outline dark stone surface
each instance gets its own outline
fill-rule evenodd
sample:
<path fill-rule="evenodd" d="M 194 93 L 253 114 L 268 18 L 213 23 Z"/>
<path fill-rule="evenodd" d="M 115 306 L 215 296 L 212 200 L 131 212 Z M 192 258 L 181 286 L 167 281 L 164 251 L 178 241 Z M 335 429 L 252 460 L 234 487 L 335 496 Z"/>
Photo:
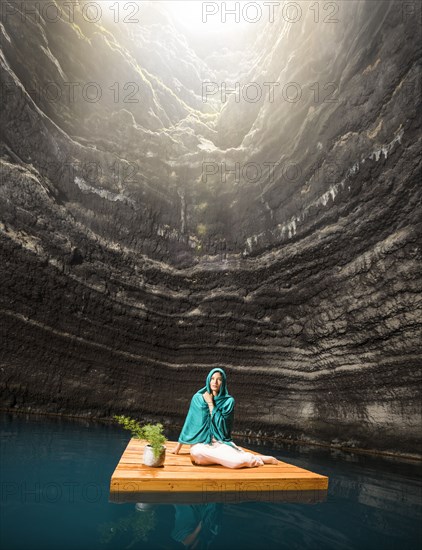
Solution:
<path fill-rule="evenodd" d="M 191 394 L 203 385 L 209 368 L 224 366 L 236 403 L 236 431 L 421 456 L 421 329 L 420 40 L 420 4 L 389 1 L 338 2 L 337 23 L 316 22 L 302 1 L 303 17 L 293 25 L 276 16 L 274 24 L 262 21 L 240 37 L 237 51 L 212 50 L 185 36 L 164 7 L 145 5 L 139 25 L 85 21 L 81 1 L 72 24 L 65 16 L 55 22 L 21 14 L 32 3 L 3 1 L 1 5 L 0 281 L 1 289 L 0 407 L 104 417 L 124 413 L 171 422 L 183 420 Z M 221 102 L 216 95 L 202 102 L 202 82 L 276 83 L 274 100 Z M 282 98 L 283 86 L 293 82 L 300 86 L 302 97 L 295 103 Z M 218 173 L 205 179 L 203 163 L 215 163 Z M 245 169 L 257 166 L 264 174 L 252 181 Z M 242 177 L 221 174 L 238 164 Z M 91 102 L 92 81 L 103 95 Z M 272 177 L 267 163 L 277 164 Z"/>

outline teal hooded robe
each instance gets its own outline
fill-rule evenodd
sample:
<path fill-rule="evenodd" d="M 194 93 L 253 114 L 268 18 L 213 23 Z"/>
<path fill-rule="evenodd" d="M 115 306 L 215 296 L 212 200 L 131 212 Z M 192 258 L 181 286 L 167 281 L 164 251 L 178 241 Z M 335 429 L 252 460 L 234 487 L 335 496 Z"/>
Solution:
<path fill-rule="evenodd" d="M 193 395 L 190 405 L 178 442 L 184 444 L 206 443 L 211 444 L 213 436 L 216 440 L 229 445 L 237 449 L 231 438 L 231 434 L 233 422 L 235 399 L 228 393 L 225 372 L 220 368 L 214 368 L 207 374 L 206 385 Z M 212 376 L 216 371 L 222 374 L 222 383 L 218 395 L 214 397 L 214 408 L 211 415 L 207 404 L 204 399 L 203 394 L 207 391 L 212 394 L 210 383 Z"/>

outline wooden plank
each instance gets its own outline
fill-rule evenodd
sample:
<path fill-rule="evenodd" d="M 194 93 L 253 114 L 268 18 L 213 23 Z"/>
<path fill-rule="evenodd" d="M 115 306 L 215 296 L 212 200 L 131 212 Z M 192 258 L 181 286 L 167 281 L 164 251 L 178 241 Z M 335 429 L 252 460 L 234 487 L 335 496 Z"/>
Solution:
<path fill-rule="evenodd" d="M 190 492 L 194 491 L 203 492 L 212 491 L 210 492 L 251 491 L 256 492 L 263 491 L 272 492 L 270 491 L 305 490 L 327 490 L 325 479 L 317 480 L 312 478 L 297 480 L 299 479 L 272 478 L 253 480 L 248 481 L 228 479 L 224 480 L 196 480 L 184 479 L 175 481 L 160 479 L 150 480 L 129 478 L 125 481 L 119 478 L 118 482 L 112 482 L 111 487 L 111 492 L 166 492 L 170 491 L 185 492 Z"/>
<path fill-rule="evenodd" d="M 178 455 L 168 454 L 166 452 L 165 466 L 178 465 L 192 466 L 192 462 L 188 454 L 188 460 L 186 460 L 186 457 L 179 457 Z M 134 457 L 125 454 L 120 460 L 119 464 L 124 464 L 143 465 L 143 457 Z M 279 462 L 276 467 L 294 468 L 298 468 L 291 464 L 280 461 Z M 211 466 L 222 466 L 216 465 L 208 465 Z M 266 466 L 271 466 L 271 464 L 267 464 Z"/>
<path fill-rule="evenodd" d="M 290 474 L 308 474 L 307 470 L 296 470 L 293 468 L 277 468 L 277 466 L 268 465 L 268 468 L 265 468 L 265 472 L 278 475 L 283 473 Z M 147 474 L 151 472 L 148 466 L 140 465 L 119 465 L 115 471 L 116 477 L 118 477 L 119 473 L 123 471 L 131 471 L 144 472 Z M 166 466 L 166 472 L 169 474 L 173 473 L 178 474 L 185 474 L 190 476 L 188 477 L 195 477 L 191 467 L 185 465 L 179 466 L 175 465 L 173 466 Z M 203 465 L 204 466 L 195 466 L 196 477 L 201 477 L 209 472 L 216 472 L 216 475 L 224 475 L 219 468 Z M 251 473 L 251 471 L 245 469 L 248 473 L 245 472 L 245 476 L 251 477 L 255 477 L 255 474 Z M 225 472 L 224 474 L 230 475 Z M 316 473 L 311 475 L 317 475 Z"/>
<path fill-rule="evenodd" d="M 110 486 L 110 496 L 112 501 L 117 502 L 142 501 L 142 496 L 149 495 L 150 502 L 171 501 L 172 495 L 177 495 L 178 502 L 187 502 L 186 498 L 193 502 L 202 502 L 233 501 L 227 498 L 241 498 L 245 499 L 245 495 L 259 495 L 267 501 L 277 497 L 283 501 L 316 502 L 325 499 L 328 486 L 328 478 L 282 461 L 275 465 L 269 464 L 253 468 L 230 469 L 219 465 L 200 466 L 193 463 L 189 453 L 184 450 L 189 446 L 183 446 L 181 454 L 175 455 L 170 452 L 178 442 L 166 442 L 167 451 L 164 466 L 159 468 L 148 467 L 142 464 L 145 441 L 131 439 L 128 444 L 112 476 Z M 244 451 L 258 454 L 260 453 L 241 447 Z"/>
<path fill-rule="evenodd" d="M 228 476 L 231 474 L 227 472 L 222 472 L 220 468 L 213 467 L 205 465 L 199 466 L 165 466 L 165 475 L 163 472 L 162 476 L 170 475 L 174 474 L 175 476 L 186 475 L 191 478 L 202 477 L 205 475 L 222 476 Z M 146 476 L 151 475 L 161 477 L 161 474 L 151 474 L 149 467 L 145 467 L 144 465 L 121 465 L 115 469 L 114 477 L 118 477 L 122 471 L 123 472 L 134 471 Z M 306 476 L 309 472 L 305 470 L 299 470 L 283 468 L 277 468 L 277 466 L 268 465 L 265 469 L 266 474 L 270 474 L 278 476 L 283 474 L 298 475 L 302 474 Z M 242 477 L 253 478 L 259 475 L 251 469 L 244 468 L 241 475 L 237 472 L 234 477 Z M 263 466 L 258 467 L 263 470 Z M 191 471 L 193 467 L 195 471 Z"/>
<path fill-rule="evenodd" d="M 262 481 L 277 482 L 281 480 L 291 481 L 297 483 L 304 483 L 307 481 L 315 481 L 315 483 L 323 483 L 327 484 L 327 479 L 323 476 L 315 476 L 311 473 L 307 474 L 282 474 L 276 478 L 274 472 L 266 473 L 260 473 L 259 476 L 241 477 L 235 477 L 227 475 L 221 476 L 214 474 L 203 473 L 203 475 L 195 477 L 185 474 L 174 474 L 170 473 L 157 476 L 151 476 L 147 477 L 143 472 L 129 471 L 119 472 L 118 477 L 111 477 L 111 484 L 128 481 L 140 481 L 141 483 L 152 483 L 157 481 L 170 481 L 175 483 L 184 482 L 189 482 L 193 484 L 201 483 L 205 481 L 220 481 L 225 482 L 232 481 L 235 483 L 238 481 L 251 482 Z"/>
<path fill-rule="evenodd" d="M 180 467 L 197 468 L 202 466 L 199 464 L 195 464 L 189 459 L 178 460 L 174 460 L 174 458 L 166 456 L 165 461 L 165 468 Z M 134 461 L 125 457 L 121 459 L 117 467 L 119 467 L 122 465 L 126 466 L 141 467 L 145 467 L 142 461 Z M 293 465 L 280 462 L 277 464 L 265 464 L 266 468 L 273 467 L 285 469 L 294 469 L 295 471 L 303 469 Z M 211 464 L 206 466 L 208 467 L 221 468 L 222 466 L 215 464 Z"/>

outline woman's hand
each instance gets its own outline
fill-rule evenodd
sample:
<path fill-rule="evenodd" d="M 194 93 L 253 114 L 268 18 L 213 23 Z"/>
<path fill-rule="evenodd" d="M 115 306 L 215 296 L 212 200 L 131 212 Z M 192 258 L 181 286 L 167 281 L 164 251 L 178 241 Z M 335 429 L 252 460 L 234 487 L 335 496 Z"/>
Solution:
<path fill-rule="evenodd" d="M 206 391 L 205 393 L 204 391 L 203 397 L 207 404 L 211 417 L 214 409 L 214 404 L 213 395 Z"/>
<path fill-rule="evenodd" d="M 204 396 L 204 400 L 209 404 L 213 404 L 213 395 L 206 391 L 203 395 Z"/>
<path fill-rule="evenodd" d="M 177 443 L 176 447 L 171 451 L 170 450 L 171 454 L 175 454 L 177 455 L 179 451 L 182 446 L 182 444 L 181 443 Z"/>

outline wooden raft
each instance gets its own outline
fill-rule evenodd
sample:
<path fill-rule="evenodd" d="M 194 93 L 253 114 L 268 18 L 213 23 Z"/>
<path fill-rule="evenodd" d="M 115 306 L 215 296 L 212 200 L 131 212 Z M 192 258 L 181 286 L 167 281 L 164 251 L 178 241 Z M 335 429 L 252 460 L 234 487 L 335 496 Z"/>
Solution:
<path fill-rule="evenodd" d="M 189 452 L 190 446 L 184 444 L 177 456 L 171 453 L 177 443 L 172 441 L 166 441 L 166 454 L 164 466 L 156 468 L 143 465 L 142 460 L 145 441 L 131 438 L 112 476 L 110 486 L 110 501 L 115 502 L 195 503 L 260 501 L 295 502 L 319 502 L 326 499 L 329 478 L 281 461 L 276 465 L 268 464 L 253 468 L 230 469 L 219 465 L 200 466 L 193 463 Z M 241 447 L 245 451 L 260 454 L 254 451 Z"/>

